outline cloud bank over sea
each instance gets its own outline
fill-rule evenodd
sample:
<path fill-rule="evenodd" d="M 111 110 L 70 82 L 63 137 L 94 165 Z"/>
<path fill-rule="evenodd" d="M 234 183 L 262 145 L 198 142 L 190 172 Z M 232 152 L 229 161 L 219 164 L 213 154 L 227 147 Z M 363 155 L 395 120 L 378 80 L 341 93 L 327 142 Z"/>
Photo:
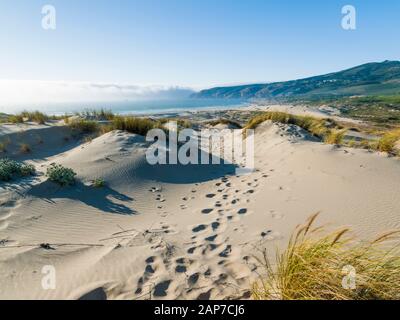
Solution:
<path fill-rule="evenodd" d="M 27 104 L 50 103 L 82 102 L 93 101 L 120 101 L 144 99 L 174 99 L 187 98 L 195 91 L 189 88 L 174 86 L 162 86 L 154 85 L 142 86 L 129 84 L 111 83 L 83 82 L 42 81 L 30 81 L 0 80 L 0 105 L 16 105 Z"/>

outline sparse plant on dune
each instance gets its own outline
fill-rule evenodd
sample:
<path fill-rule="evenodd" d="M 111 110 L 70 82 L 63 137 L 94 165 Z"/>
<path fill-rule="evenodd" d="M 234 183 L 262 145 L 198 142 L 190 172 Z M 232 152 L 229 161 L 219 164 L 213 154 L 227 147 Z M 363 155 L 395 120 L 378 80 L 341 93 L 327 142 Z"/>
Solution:
<path fill-rule="evenodd" d="M 343 142 L 344 137 L 347 131 L 348 130 L 331 130 L 329 134 L 328 133 L 324 139 L 324 142 L 328 144 L 341 145 Z"/>
<path fill-rule="evenodd" d="M 349 236 L 349 230 L 345 228 L 325 235 L 322 227 L 313 227 L 318 214 L 309 218 L 306 224 L 298 227 L 291 237 L 286 249 L 282 252 L 277 252 L 274 264 L 264 250 L 263 257 L 259 261 L 265 268 L 265 277 L 253 285 L 252 295 L 254 299 L 312 300 L 353 300 L 400 299 L 400 258 L 398 245 L 393 245 L 393 240 L 398 239 L 399 231 L 394 231 L 384 234 L 369 242 L 360 242 Z M 351 287 L 347 284 L 349 270 L 354 270 Z"/>
<path fill-rule="evenodd" d="M 106 184 L 104 179 L 100 178 L 96 178 L 96 179 L 92 181 L 92 187 L 97 188 L 101 188 L 105 186 Z"/>
<path fill-rule="evenodd" d="M 21 143 L 20 146 L 19 151 L 20 149 L 20 153 L 26 154 L 31 152 L 32 151 L 30 145 L 26 143 Z"/>
<path fill-rule="evenodd" d="M 400 129 L 396 129 L 388 132 L 383 135 L 379 140 L 377 144 L 377 149 L 382 152 L 386 152 L 392 154 L 399 154 L 399 150 L 395 150 L 397 149 L 395 148 L 397 143 L 400 142 Z"/>
<path fill-rule="evenodd" d="M 11 142 L 10 138 L 7 138 L 1 141 L 0 142 L 0 153 L 4 153 L 7 152 L 7 148 Z"/>
<path fill-rule="evenodd" d="M 75 184 L 75 178 L 76 174 L 72 169 L 64 167 L 61 165 L 54 163 L 53 162 L 47 170 L 46 175 L 49 179 L 49 180 L 58 184 L 62 186 L 66 186 Z"/>
<path fill-rule="evenodd" d="M 0 180 L 3 181 L 9 181 L 15 176 L 27 176 L 32 175 L 35 173 L 35 169 L 33 165 L 29 164 L 26 164 L 5 158 L 6 159 L 0 159 Z"/>

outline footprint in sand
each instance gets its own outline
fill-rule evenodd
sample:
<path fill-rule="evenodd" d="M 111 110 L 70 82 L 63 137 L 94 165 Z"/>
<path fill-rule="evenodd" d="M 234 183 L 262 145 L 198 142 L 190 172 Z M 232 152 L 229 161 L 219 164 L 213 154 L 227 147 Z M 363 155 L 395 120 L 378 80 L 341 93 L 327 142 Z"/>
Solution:
<path fill-rule="evenodd" d="M 193 228 L 192 231 L 192 232 L 197 233 L 205 230 L 207 227 L 206 225 L 202 224 L 203 225 L 199 225 Z"/>
<path fill-rule="evenodd" d="M 200 212 L 203 214 L 209 214 L 214 210 L 212 209 L 204 209 Z"/>
<path fill-rule="evenodd" d="M 156 297 L 163 297 L 167 296 L 168 290 L 171 283 L 171 280 L 168 280 L 161 282 L 157 284 L 154 288 L 154 290 L 153 295 Z"/>

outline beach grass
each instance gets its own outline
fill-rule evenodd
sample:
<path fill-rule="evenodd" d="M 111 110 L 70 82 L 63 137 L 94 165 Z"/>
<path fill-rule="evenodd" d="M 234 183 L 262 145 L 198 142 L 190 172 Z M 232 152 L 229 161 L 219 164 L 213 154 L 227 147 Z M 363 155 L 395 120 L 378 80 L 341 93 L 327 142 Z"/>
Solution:
<path fill-rule="evenodd" d="M 273 122 L 296 125 L 311 133 L 313 135 L 321 139 L 324 139 L 329 136 L 332 132 L 332 130 L 337 130 L 341 128 L 334 120 L 317 118 L 311 116 L 307 116 L 295 115 L 283 112 L 265 112 L 258 115 L 249 120 L 249 122 L 245 125 L 244 129 L 255 129 L 259 125 L 264 122 L 269 120 Z"/>
<path fill-rule="evenodd" d="M 269 299 L 290 300 L 365 300 L 400 299 L 400 257 L 398 249 L 398 241 L 399 231 L 394 231 L 378 236 L 374 240 L 366 242 L 358 241 L 350 235 L 349 229 L 343 228 L 331 233 L 325 233 L 323 227 L 313 227 L 318 213 L 309 218 L 306 224 L 296 227 L 285 250 L 276 252 L 276 257 L 272 263 L 265 250 L 258 260 L 264 268 L 265 274 L 258 282 L 253 284 L 252 293 L 253 298 L 259 300 Z"/>

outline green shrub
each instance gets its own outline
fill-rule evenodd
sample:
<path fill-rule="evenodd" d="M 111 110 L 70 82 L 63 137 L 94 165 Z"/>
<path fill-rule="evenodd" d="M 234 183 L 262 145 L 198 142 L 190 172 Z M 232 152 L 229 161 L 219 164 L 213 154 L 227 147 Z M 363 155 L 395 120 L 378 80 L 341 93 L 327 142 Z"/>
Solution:
<path fill-rule="evenodd" d="M 63 186 L 73 185 L 75 182 L 75 178 L 76 174 L 72 169 L 68 168 L 66 168 L 58 164 L 52 163 L 48 169 L 47 170 L 46 175 L 49 179 L 51 181 Z"/>
<path fill-rule="evenodd" d="M 29 164 L 25 164 L 12 160 L 6 158 L 4 159 L 0 159 L 0 180 L 3 181 L 9 181 L 15 176 L 27 176 L 32 175 L 35 173 L 35 169 L 33 165 Z"/>

